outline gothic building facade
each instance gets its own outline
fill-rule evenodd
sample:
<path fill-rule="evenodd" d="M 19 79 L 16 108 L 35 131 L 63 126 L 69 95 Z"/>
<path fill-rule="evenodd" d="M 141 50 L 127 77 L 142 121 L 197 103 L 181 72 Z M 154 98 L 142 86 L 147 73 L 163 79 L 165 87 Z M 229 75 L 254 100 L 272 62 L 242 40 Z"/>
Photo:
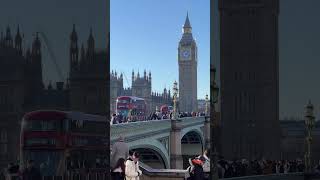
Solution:
<path fill-rule="evenodd" d="M 18 27 L 14 36 L 11 30 L 8 26 L 5 33 L 1 33 L 0 42 L 0 118 L 2 119 L 0 123 L 0 167 L 5 167 L 10 162 L 16 162 L 19 158 L 19 140 L 21 120 L 24 114 L 33 110 L 46 109 L 68 110 L 79 111 L 89 113 L 106 115 L 108 98 L 107 88 L 108 72 L 108 56 L 107 52 L 97 52 L 94 46 L 94 39 L 91 30 L 86 50 L 83 45 L 79 56 L 78 54 L 77 35 L 74 27 L 70 37 L 71 42 L 70 49 L 70 71 L 68 83 L 60 82 L 56 82 L 55 87 L 51 82 L 45 88 L 43 80 L 42 57 L 42 48 L 41 39 L 37 33 L 34 39 L 31 48 L 22 46 L 23 37 Z"/>
<path fill-rule="evenodd" d="M 249 1 L 219 0 L 220 22 L 220 53 L 221 57 L 220 61 L 221 99 L 221 138 L 222 146 L 221 151 L 226 158 L 233 158 L 235 157 L 251 159 L 264 157 L 268 159 L 280 159 L 280 138 L 279 109 L 279 87 L 278 60 L 279 56 L 278 51 L 278 28 L 279 0 L 261 0 Z"/>
<path fill-rule="evenodd" d="M 69 102 L 70 100 L 70 106 L 73 110 L 78 111 L 94 114 L 107 115 L 108 94 L 107 92 L 108 86 L 107 82 L 108 82 L 109 77 L 107 72 L 109 72 L 108 66 L 109 62 L 108 60 L 109 56 L 105 51 L 96 51 L 94 37 L 93 39 L 92 29 L 90 30 L 90 34 L 87 43 L 87 48 L 85 49 L 83 44 L 81 45 L 81 49 L 79 53 L 77 33 L 74 25 L 70 38 L 71 42 L 70 49 L 70 69 L 69 73 L 70 89 Z"/>
<path fill-rule="evenodd" d="M 152 92 L 152 79 L 151 72 L 147 73 L 145 70 L 144 73 L 141 77 L 139 72 L 135 75 L 134 70 L 132 73 L 131 80 L 132 86 L 128 88 L 124 88 L 123 77 L 122 73 L 118 74 L 116 71 L 112 71 L 110 75 L 110 100 L 111 104 L 110 109 L 111 113 L 116 113 L 116 101 L 117 97 L 122 96 L 134 96 L 139 97 L 145 99 L 147 106 L 147 113 L 150 113 L 156 110 L 158 106 L 159 110 L 161 106 L 165 104 L 168 105 L 172 105 L 172 101 L 171 92 L 165 88 L 162 93 L 156 92 Z"/>

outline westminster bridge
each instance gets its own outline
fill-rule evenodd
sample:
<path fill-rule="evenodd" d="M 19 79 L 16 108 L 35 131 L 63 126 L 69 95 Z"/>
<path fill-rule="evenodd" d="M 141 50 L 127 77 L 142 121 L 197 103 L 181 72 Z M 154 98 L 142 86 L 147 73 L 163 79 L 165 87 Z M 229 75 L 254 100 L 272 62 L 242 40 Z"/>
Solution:
<path fill-rule="evenodd" d="M 160 120 L 144 121 L 120 124 L 111 125 L 110 132 L 110 144 L 114 144 L 122 134 L 130 149 L 140 152 L 141 157 L 141 161 L 153 168 L 162 169 L 169 169 L 174 168 L 181 169 L 186 168 L 186 161 L 188 157 L 202 154 L 203 150 L 210 140 L 210 117 L 188 117 L 175 120 Z"/>

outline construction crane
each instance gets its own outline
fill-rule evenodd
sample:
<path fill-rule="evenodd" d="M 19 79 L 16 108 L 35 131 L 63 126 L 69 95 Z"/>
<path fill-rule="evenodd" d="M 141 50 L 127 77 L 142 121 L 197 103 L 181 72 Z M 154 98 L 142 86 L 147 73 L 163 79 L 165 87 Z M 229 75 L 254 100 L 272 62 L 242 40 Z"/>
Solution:
<path fill-rule="evenodd" d="M 48 50 L 50 57 L 54 64 L 56 68 L 56 71 L 58 75 L 61 82 L 64 80 L 62 72 L 57 62 L 57 60 L 53 52 L 48 39 L 45 34 L 46 33 L 41 32 L 37 32 L 35 33 L 40 34 L 44 41 L 44 43 L 46 47 L 47 51 Z"/>
<path fill-rule="evenodd" d="M 127 77 L 124 72 L 122 72 L 123 76 L 124 76 L 128 86 L 129 88 L 129 82 L 127 78 Z"/>

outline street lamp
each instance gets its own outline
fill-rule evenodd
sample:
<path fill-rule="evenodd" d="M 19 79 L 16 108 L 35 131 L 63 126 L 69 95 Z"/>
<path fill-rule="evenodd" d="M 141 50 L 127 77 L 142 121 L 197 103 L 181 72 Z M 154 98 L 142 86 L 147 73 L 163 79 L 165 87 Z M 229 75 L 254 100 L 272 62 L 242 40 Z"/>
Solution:
<path fill-rule="evenodd" d="M 177 82 L 175 80 L 173 88 L 173 106 L 174 104 L 173 111 L 173 119 L 177 119 L 177 100 L 178 102 L 177 98 L 178 92 Z"/>
<path fill-rule="evenodd" d="M 306 172 L 311 172 L 311 145 L 312 137 L 311 133 L 315 123 L 315 117 L 313 113 L 313 110 L 314 108 L 310 101 L 310 99 L 307 106 L 306 105 L 305 118 L 305 124 L 307 133 L 306 136 L 307 150 L 305 153 L 305 158 Z"/>
<path fill-rule="evenodd" d="M 209 115 L 208 112 L 209 114 L 208 107 L 209 102 L 208 95 L 208 94 L 206 94 L 205 99 L 205 115 L 208 116 Z"/>

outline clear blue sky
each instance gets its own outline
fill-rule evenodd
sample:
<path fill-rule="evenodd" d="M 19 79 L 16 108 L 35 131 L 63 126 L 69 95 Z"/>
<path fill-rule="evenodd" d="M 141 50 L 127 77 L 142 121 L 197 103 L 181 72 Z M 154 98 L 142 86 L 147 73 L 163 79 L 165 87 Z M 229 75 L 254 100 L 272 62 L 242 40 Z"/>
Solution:
<path fill-rule="evenodd" d="M 110 64 L 111 70 L 116 70 L 124 73 L 128 80 L 124 80 L 124 87 L 131 86 L 131 75 L 133 68 L 136 73 L 139 69 L 141 75 L 145 69 L 152 72 L 152 91 L 162 92 L 164 87 L 172 89 L 173 82 L 178 79 L 178 62 L 177 58 L 178 52 L 178 43 L 182 35 L 182 28 L 188 11 L 194 37 L 198 46 L 198 98 L 203 99 L 206 94 L 210 95 L 209 91 L 210 87 L 210 27 L 210 0 L 115 0 L 110 0 L 110 20 L 111 60 Z"/>

